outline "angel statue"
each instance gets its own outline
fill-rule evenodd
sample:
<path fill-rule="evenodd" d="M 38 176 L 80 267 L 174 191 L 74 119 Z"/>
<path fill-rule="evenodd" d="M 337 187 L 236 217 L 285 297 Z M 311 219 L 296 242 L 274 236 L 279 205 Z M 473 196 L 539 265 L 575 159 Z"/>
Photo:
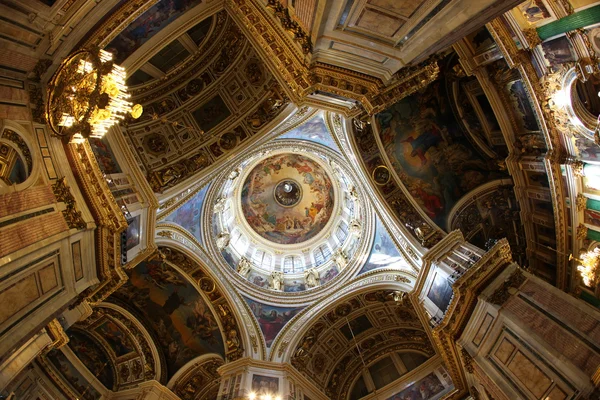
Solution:
<path fill-rule="evenodd" d="M 227 200 L 227 198 L 225 197 L 221 197 L 216 200 L 216 201 L 213 209 L 214 213 L 219 213 L 223 211 L 224 211 Z"/>
<path fill-rule="evenodd" d="M 217 236 L 216 241 L 217 247 L 221 250 L 228 246 L 228 245 L 230 241 L 230 234 L 227 232 L 222 232 Z"/>
<path fill-rule="evenodd" d="M 342 249 L 337 249 L 333 256 L 333 259 L 339 270 L 341 270 L 347 266 L 348 262 L 348 258 L 347 256 Z"/>
<path fill-rule="evenodd" d="M 237 270 L 237 271 L 241 276 L 246 277 L 247 277 L 251 269 L 251 263 L 246 257 L 242 257 L 238 263 Z"/>
<path fill-rule="evenodd" d="M 283 272 L 273 271 L 270 276 L 269 279 L 270 287 L 272 290 L 281 291 L 283 290 Z"/>
<path fill-rule="evenodd" d="M 360 222 L 358 220 L 354 219 L 350 221 L 349 226 L 349 231 L 353 234 L 357 236 L 360 236 L 362 231 L 361 228 L 362 227 Z"/>
<path fill-rule="evenodd" d="M 319 272 L 314 268 L 310 268 L 304 272 L 304 276 L 306 284 L 306 286 L 310 288 L 318 286 L 319 282 Z"/>

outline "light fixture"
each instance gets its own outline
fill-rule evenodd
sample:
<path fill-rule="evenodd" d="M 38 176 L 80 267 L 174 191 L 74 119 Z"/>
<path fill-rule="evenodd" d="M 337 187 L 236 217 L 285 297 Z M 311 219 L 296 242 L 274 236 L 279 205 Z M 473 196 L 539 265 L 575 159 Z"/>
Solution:
<path fill-rule="evenodd" d="M 585 253 L 581 253 L 579 260 L 571 255 L 568 260 L 576 260 L 581 264 L 577 266 L 577 268 L 583 280 L 583 283 L 587 286 L 595 289 L 599 282 L 600 266 L 600 247 L 597 247 Z"/>
<path fill-rule="evenodd" d="M 91 137 L 101 138 L 110 127 L 129 114 L 134 118 L 139 118 L 143 111 L 142 106 L 138 104 L 134 105 L 128 101 L 129 97 L 125 83 L 126 75 L 124 68 L 113 64 L 111 53 L 94 48 L 76 51 L 63 61 L 48 84 L 48 89 L 46 107 L 46 120 L 54 135 L 60 137 L 66 142 L 73 140 L 78 141 Z"/>

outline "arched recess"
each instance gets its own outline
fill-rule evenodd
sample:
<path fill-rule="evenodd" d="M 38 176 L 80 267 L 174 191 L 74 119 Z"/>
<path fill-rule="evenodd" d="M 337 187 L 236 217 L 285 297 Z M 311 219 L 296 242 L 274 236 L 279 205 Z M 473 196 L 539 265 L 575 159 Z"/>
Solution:
<path fill-rule="evenodd" d="M 84 320 L 77 323 L 73 326 L 85 331 L 103 345 L 116 368 L 117 374 L 117 386 L 119 390 L 135 385 L 146 380 L 156 380 L 162 383 L 166 383 L 166 366 L 164 356 L 157 347 L 149 332 L 135 316 L 122 307 L 111 303 L 103 303 L 94 308 L 91 316 Z"/>
<path fill-rule="evenodd" d="M 129 281 L 110 297 L 120 304 L 134 305 L 136 313 L 154 335 L 158 345 L 164 351 L 167 367 L 167 381 L 171 382 L 174 377 L 182 375 L 200 359 L 208 354 L 221 360 L 234 361 L 242 357 L 248 341 L 240 330 L 240 325 L 231 301 L 223 296 L 226 291 L 215 277 L 193 256 L 169 245 L 160 247 L 158 254 L 144 261 L 128 271 Z"/>
<path fill-rule="evenodd" d="M 398 376 L 392 376 L 390 380 L 381 383 L 377 389 L 387 388 L 404 374 L 422 365 L 421 370 L 432 364 L 427 361 L 433 359 L 436 354 L 424 323 L 413 306 L 402 284 L 390 282 L 386 284 L 373 286 L 352 292 L 328 305 L 322 312 L 310 319 L 301 335 L 297 336 L 284 359 L 319 386 L 332 399 L 346 399 L 352 387 L 364 370 L 381 360 L 388 354 L 405 351 L 413 352 L 423 357 L 418 366 L 406 366 L 398 359 L 396 367 L 390 366 L 387 370 L 396 372 Z"/>
<path fill-rule="evenodd" d="M 37 182 L 40 175 L 41 157 L 35 145 L 35 140 L 25 127 L 14 121 L 3 119 L 0 122 L 0 162 L 2 161 L 2 148 L 6 147 L 11 149 L 19 157 L 23 163 L 26 174 L 26 179 L 15 184 L 10 185 L 6 182 L 0 182 L 0 193 L 18 191 L 24 190 Z M 0 173 L 2 169 L 2 165 L 0 164 Z"/>
<path fill-rule="evenodd" d="M 225 363 L 222 358 L 207 354 L 199 357 L 191 361 L 178 372 L 170 381 L 167 385 L 177 396 L 183 400 L 213 400 L 217 398 L 220 382 L 220 376 L 217 369 Z"/>
<path fill-rule="evenodd" d="M 277 362 L 290 362 L 296 348 L 300 343 L 304 334 L 313 321 L 321 317 L 332 307 L 342 301 L 363 292 L 375 290 L 393 290 L 408 293 L 412 291 L 416 281 L 414 277 L 405 272 L 391 269 L 377 269 L 361 275 L 346 283 L 343 287 L 317 302 L 307 307 L 295 316 L 277 336 L 273 342 L 269 354 L 269 360 Z"/>
<path fill-rule="evenodd" d="M 450 211 L 447 223 L 451 230 L 460 229 L 467 241 L 481 248 L 486 248 L 505 236 L 510 244 L 515 258 L 524 257 L 527 244 L 523 227 L 519 222 L 520 209 L 514 194 L 513 183 L 511 179 L 499 179 L 484 184 L 474 189 L 462 197 Z"/>

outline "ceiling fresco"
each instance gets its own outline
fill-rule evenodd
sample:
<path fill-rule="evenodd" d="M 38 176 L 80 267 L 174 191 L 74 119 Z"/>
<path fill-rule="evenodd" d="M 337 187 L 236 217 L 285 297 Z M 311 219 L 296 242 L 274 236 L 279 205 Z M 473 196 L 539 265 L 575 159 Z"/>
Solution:
<path fill-rule="evenodd" d="M 148 322 L 159 342 L 159 346 L 164 349 L 169 378 L 189 361 L 198 356 L 210 353 L 214 353 L 225 357 L 224 342 L 215 317 L 206 302 L 191 283 L 173 268 L 159 260 L 153 261 L 144 261 L 128 272 L 129 278 L 128 282 L 117 291 L 116 297 L 134 307 Z"/>
<path fill-rule="evenodd" d="M 165 218 L 165 221 L 177 224 L 188 231 L 190 233 L 202 244 L 202 234 L 201 219 L 202 211 L 206 194 L 211 184 L 208 184 L 203 187 L 190 199 Z"/>
<path fill-rule="evenodd" d="M 318 235 L 327 224 L 334 208 L 334 192 L 331 180 L 326 171 L 313 159 L 298 154 L 286 153 L 267 158 L 256 165 L 246 178 L 241 191 L 241 201 L 243 214 L 250 227 L 262 237 L 272 242 L 283 245 L 302 243 Z"/>
<path fill-rule="evenodd" d="M 409 265 L 402 256 L 379 217 L 376 217 L 376 230 L 373 245 L 368 260 L 360 271 L 358 275 L 362 274 L 375 269 L 384 268 L 405 269 L 409 270 L 411 269 Z"/>
<path fill-rule="evenodd" d="M 323 113 L 321 112 L 314 117 L 303 124 L 299 127 L 292 130 L 278 137 L 278 139 L 296 139 L 310 141 L 321 144 L 341 154 L 341 152 L 334 139 L 325 124 Z"/>
<path fill-rule="evenodd" d="M 201 3 L 201 0 L 176 0 L 166 2 L 160 1 L 141 15 L 124 29 L 115 39 L 106 46 L 106 50 L 112 52 L 116 63 L 120 65 L 124 61 L 139 48 L 165 27 L 193 7 Z"/>
<path fill-rule="evenodd" d="M 263 335 L 267 347 L 271 346 L 276 336 L 291 319 L 303 309 L 303 307 L 280 307 L 264 304 L 249 298 L 244 297 L 244 299 L 248 304 L 252 313 L 257 320 Z"/>
<path fill-rule="evenodd" d="M 101 398 L 101 394 L 94 388 L 82 374 L 78 368 L 65 356 L 61 350 L 52 349 L 47 355 L 47 359 L 57 371 L 59 375 L 63 377 L 63 382 L 68 382 L 69 388 L 71 390 L 82 399 L 87 400 L 97 400 Z"/>
<path fill-rule="evenodd" d="M 68 334 L 70 339 L 68 345 L 86 367 L 108 390 L 116 390 L 116 372 L 111 357 L 108 356 L 104 347 L 97 342 L 96 339 L 83 331 L 76 329 L 71 329 Z"/>
<path fill-rule="evenodd" d="M 436 81 L 420 92 L 402 100 L 375 117 L 383 147 L 392 165 L 403 183 L 424 211 L 438 226 L 447 229 L 447 218 L 451 209 L 462 196 L 478 186 L 495 178 L 505 176 L 491 160 L 485 158 L 471 144 L 467 139 L 463 127 L 457 120 L 452 107 L 453 96 L 446 91 L 453 78 L 451 74 L 446 73 L 442 79 Z"/>

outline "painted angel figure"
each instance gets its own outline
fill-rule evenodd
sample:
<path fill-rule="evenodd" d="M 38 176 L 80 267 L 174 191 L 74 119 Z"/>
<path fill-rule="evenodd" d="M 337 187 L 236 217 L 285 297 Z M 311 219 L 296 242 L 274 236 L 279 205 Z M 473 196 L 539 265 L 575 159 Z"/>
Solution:
<path fill-rule="evenodd" d="M 241 276 L 246 277 L 247 277 L 251 269 L 251 264 L 249 260 L 245 257 L 242 257 L 238 263 L 237 270 L 237 271 Z"/>
<path fill-rule="evenodd" d="M 281 272 L 275 271 L 273 272 L 272 272 L 269 278 L 270 288 L 277 291 L 282 291 L 283 289 L 283 273 Z"/>
<path fill-rule="evenodd" d="M 319 282 L 319 272 L 314 268 L 310 268 L 304 272 L 304 276 L 306 284 L 306 286 L 310 288 L 318 286 Z"/>

